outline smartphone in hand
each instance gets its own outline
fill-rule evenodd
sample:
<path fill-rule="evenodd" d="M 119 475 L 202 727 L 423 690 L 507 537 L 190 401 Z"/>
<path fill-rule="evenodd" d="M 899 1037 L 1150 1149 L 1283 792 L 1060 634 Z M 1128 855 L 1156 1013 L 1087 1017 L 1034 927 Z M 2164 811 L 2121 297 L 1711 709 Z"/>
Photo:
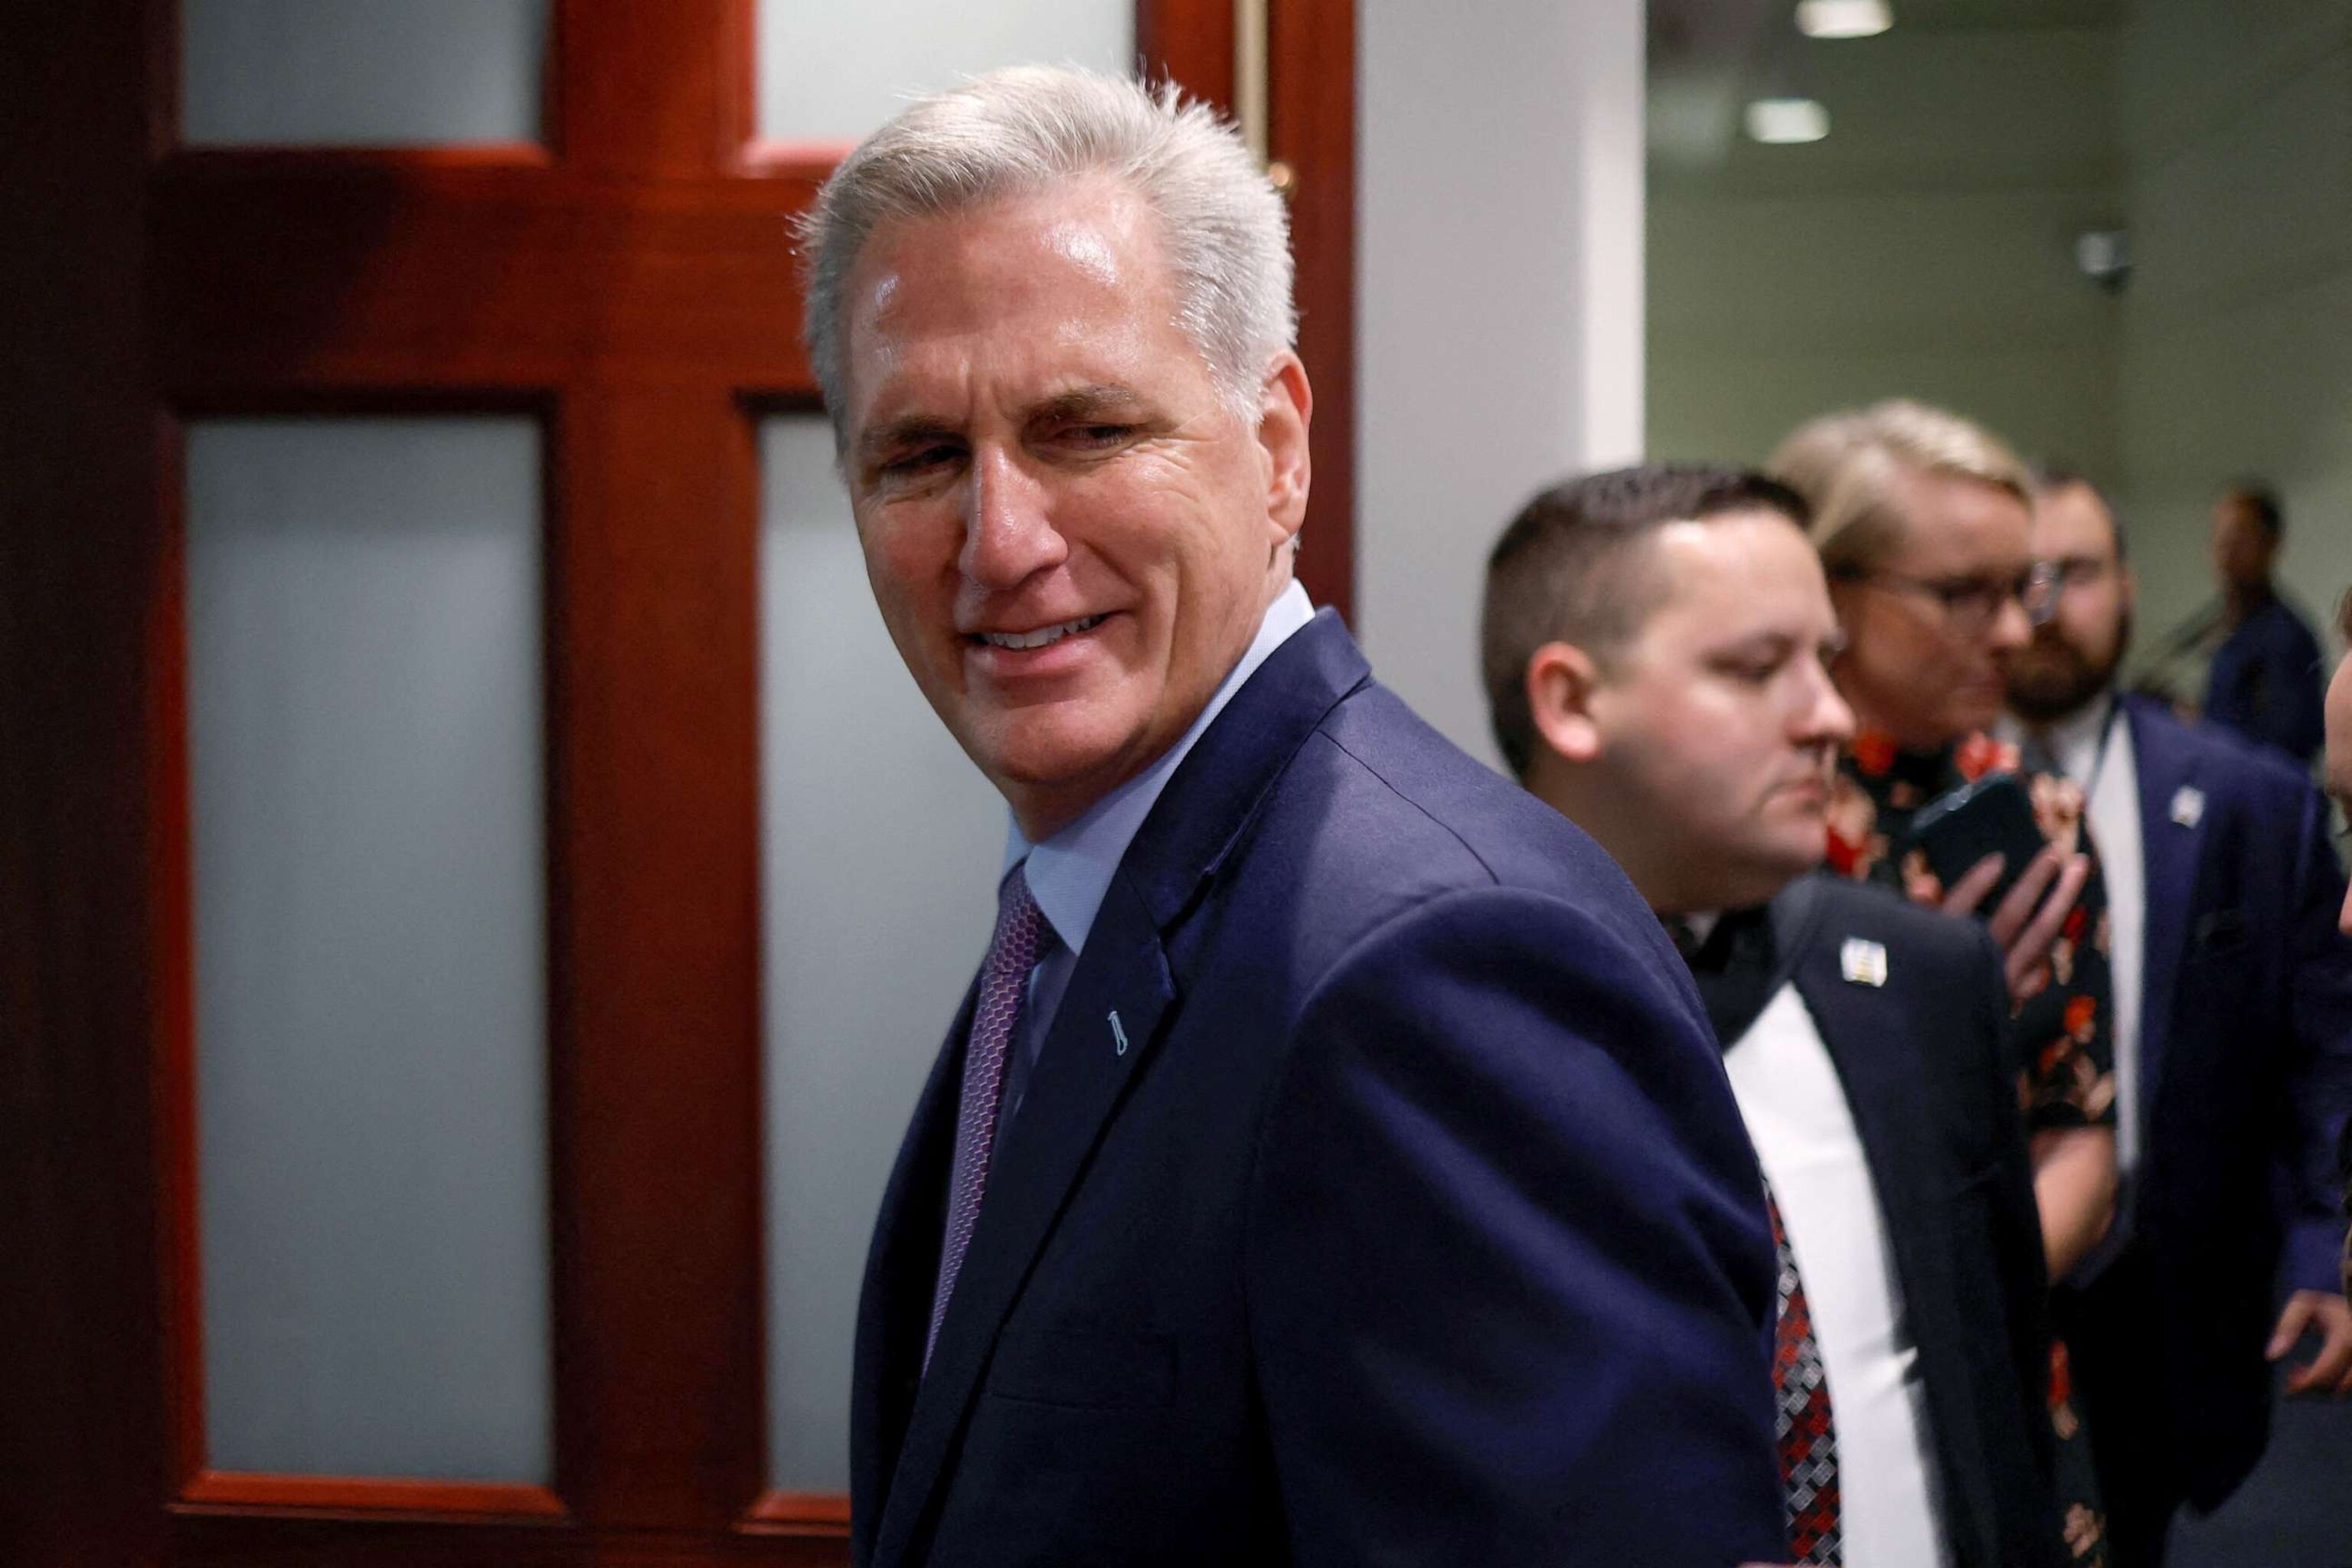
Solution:
<path fill-rule="evenodd" d="M 1919 851 L 1937 881 L 1948 890 L 1988 856 L 2000 854 L 2004 862 L 1999 880 L 1977 907 L 1981 912 L 1997 909 L 2044 843 L 2026 784 L 2013 773 L 1999 773 L 1986 774 L 1922 808 L 1914 818 L 1902 848 Z"/>

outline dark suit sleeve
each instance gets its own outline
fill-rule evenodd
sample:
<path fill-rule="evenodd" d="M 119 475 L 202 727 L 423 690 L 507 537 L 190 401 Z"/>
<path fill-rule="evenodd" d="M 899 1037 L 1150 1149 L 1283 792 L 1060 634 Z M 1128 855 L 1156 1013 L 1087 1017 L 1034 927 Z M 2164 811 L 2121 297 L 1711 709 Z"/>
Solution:
<path fill-rule="evenodd" d="M 1659 931 L 1618 931 L 1554 898 L 1490 888 L 1423 903 L 1360 942 L 1312 993 L 1274 1092 L 1250 1192 L 1245 1283 L 1251 1331 L 1294 1549 L 1300 1563 L 1618 1562 L 1703 1567 L 1785 1557 L 1771 1422 L 1769 1361 L 1773 1261 L 1755 1160 L 1686 976 Z"/>
<path fill-rule="evenodd" d="M 2329 839 L 2326 803 L 2307 782 L 2299 780 L 2300 816 L 2290 1002 L 2295 1052 L 2289 1086 L 2294 1135 L 2290 1145 L 2294 1207 L 2288 1216 L 2288 1279 L 2294 1288 L 2326 1291 L 2342 1289 L 2340 1260 L 2344 1239 L 2342 1174 L 2336 1157 L 2352 1104 L 2352 944 L 2336 927 L 2345 895 L 2345 879 Z"/>
<path fill-rule="evenodd" d="M 2047 1521 L 2030 1543 L 2039 1562 L 2055 1562 L 2063 1559 L 2057 1508 L 2055 1434 L 2049 1412 L 2053 1341 L 2045 1250 L 2024 1123 L 2017 1113 L 2013 1075 L 2006 1068 L 2004 1041 L 2011 1004 L 2002 953 L 1979 925 L 1974 928 L 1977 981 L 1970 1037 L 1976 1041 L 1982 1069 L 1974 1075 L 1984 1099 L 1981 1123 L 1995 1130 L 1994 1178 L 1990 1205 L 1992 1259 L 2002 1294 L 2010 1364 L 2013 1366 L 2033 1476 L 2042 1490 L 2021 1512 Z"/>

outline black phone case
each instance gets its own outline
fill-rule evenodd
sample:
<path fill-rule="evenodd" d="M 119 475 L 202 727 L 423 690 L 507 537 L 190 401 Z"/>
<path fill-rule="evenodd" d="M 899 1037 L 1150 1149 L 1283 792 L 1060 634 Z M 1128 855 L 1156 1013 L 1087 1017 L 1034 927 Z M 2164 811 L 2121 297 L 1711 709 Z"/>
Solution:
<path fill-rule="evenodd" d="M 2013 773 L 2000 773 L 1985 775 L 1923 807 L 1914 819 L 1905 847 L 1923 851 L 1929 869 L 1948 889 L 1990 854 L 2005 858 L 2001 874 L 1991 891 L 1977 906 L 1980 915 L 1996 910 L 2044 843 L 2025 784 Z"/>

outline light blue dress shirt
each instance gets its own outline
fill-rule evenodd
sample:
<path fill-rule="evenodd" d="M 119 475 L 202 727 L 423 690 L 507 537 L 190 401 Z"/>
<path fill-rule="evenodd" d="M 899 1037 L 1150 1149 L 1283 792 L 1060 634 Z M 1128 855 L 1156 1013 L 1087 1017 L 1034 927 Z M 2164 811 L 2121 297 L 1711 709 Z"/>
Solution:
<path fill-rule="evenodd" d="M 1028 886 L 1054 934 L 1031 975 L 1003 1094 L 998 1137 L 1012 1121 L 1108 886 L 1135 836 L 1177 768 L 1228 701 L 1279 647 L 1313 619 L 1314 610 L 1303 588 L 1294 580 L 1270 605 L 1250 646 L 1185 733 L 1148 768 L 1104 797 L 1076 821 L 1041 843 L 1029 844 L 1015 823 L 1009 829 L 1004 874 L 1025 861 Z"/>

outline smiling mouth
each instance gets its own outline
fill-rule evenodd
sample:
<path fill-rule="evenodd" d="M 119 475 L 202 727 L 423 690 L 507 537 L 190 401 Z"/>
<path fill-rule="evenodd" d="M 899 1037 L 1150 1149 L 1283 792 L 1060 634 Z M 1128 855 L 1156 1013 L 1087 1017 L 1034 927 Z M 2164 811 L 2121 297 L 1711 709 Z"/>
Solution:
<path fill-rule="evenodd" d="M 983 646 L 1016 651 L 1029 651 L 1049 647 L 1069 637 L 1088 631 L 1100 625 L 1108 617 L 1104 614 L 1080 618 L 1022 633 L 985 632 L 972 634 L 972 640 Z"/>

